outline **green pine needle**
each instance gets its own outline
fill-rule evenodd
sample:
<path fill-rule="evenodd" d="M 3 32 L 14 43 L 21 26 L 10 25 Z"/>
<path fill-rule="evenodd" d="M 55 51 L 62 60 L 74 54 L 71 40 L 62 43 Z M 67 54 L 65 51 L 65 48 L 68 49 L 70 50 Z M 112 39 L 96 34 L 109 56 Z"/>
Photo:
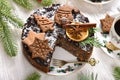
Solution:
<path fill-rule="evenodd" d="M 44 6 L 50 6 L 53 2 L 53 0 L 42 0 L 41 4 Z"/>
<path fill-rule="evenodd" d="M 80 79 L 78 80 L 89 80 L 89 77 L 84 75 L 80 76 Z"/>
<path fill-rule="evenodd" d="M 6 16 L 6 18 L 10 23 L 14 25 L 14 27 L 21 28 L 22 28 L 23 24 L 23 22 L 15 16 L 13 15 L 10 15 Z"/>
<path fill-rule="evenodd" d="M 90 28 L 89 30 L 89 34 L 93 34 L 97 32 L 99 29 L 97 28 Z"/>
<path fill-rule="evenodd" d="M 38 73 L 35 72 L 31 74 L 24 80 L 40 80 L 40 76 L 41 77 Z"/>
<path fill-rule="evenodd" d="M 13 15 L 11 10 L 12 10 L 10 6 L 8 5 L 11 5 L 7 3 L 9 2 L 2 0 L 0 0 L 0 5 L 1 3 L 0 8 L 1 8 L 0 11 L 0 16 L 3 17 L 4 17 L 4 19 L 8 21 L 14 25 L 14 27 L 22 27 L 23 24 L 21 20 L 15 16 Z"/>
<path fill-rule="evenodd" d="M 98 75 L 96 74 L 95 76 L 94 73 L 93 73 L 89 75 L 85 75 L 83 74 L 78 76 L 78 80 L 97 80 Z"/>
<path fill-rule="evenodd" d="M 99 38 L 95 38 L 94 36 L 92 37 L 88 37 L 88 38 L 81 42 L 80 41 L 80 45 L 86 46 L 88 44 L 91 46 L 99 47 L 103 46 L 98 39 Z M 90 30 L 89 28 L 89 36 L 92 34 L 93 34 L 99 29 L 95 28 L 91 28 Z"/>
<path fill-rule="evenodd" d="M 92 37 L 88 37 L 88 38 L 81 42 L 80 41 L 80 45 L 83 45 L 84 46 L 88 44 L 91 46 L 99 47 L 103 46 L 99 41 L 97 38 Z"/>
<path fill-rule="evenodd" d="M 14 2 L 25 8 L 30 10 L 32 7 L 32 3 L 31 5 L 30 0 L 13 0 Z"/>
<path fill-rule="evenodd" d="M 8 55 L 12 56 L 16 56 L 17 50 L 17 46 L 15 42 L 16 41 L 12 39 L 14 39 L 11 33 L 11 30 L 9 29 L 11 29 L 9 25 L 10 24 L 11 24 L 15 27 L 20 27 L 21 29 L 22 25 L 23 25 L 21 20 L 15 16 L 13 14 L 11 10 L 12 10 L 10 6 L 10 4 L 7 4 L 9 3 L 5 0 L 0 0 L 0 40 L 3 45 L 4 48 Z"/>
<path fill-rule="evenodd" d="M 115 80 L 120 80 L 120 67 L 115 67 L 114 70 L 113 74 L 115 78 Z"/>
<path fill-rule="evenodd" d="M 12 56 L 16 56 L 17 50 L 16 44 L 12 41 L 14 41 L 12 37 L 12 35 L 10 31 L 6 22 L 1 22 L 0 26 L 1 24 L 3 27 L 4 28 L 0 30 L 0 34 L 2 38 L 1 40 L 5 50 L 8 54 L 8 55 Z M 3 25 L 3 23 L 4 23 L 4 24 Z"/>

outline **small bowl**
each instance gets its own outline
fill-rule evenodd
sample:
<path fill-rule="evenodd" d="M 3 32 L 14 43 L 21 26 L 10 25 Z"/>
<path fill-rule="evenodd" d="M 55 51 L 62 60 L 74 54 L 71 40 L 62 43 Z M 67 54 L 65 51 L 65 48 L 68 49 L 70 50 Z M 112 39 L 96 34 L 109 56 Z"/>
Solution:
<path fill-rule="evenodd" d="M 90 0 L 83 0 L 86 2 L 94 5 L 107 4 L 111 2 L 112 0 L 103 1 L 99 2 L 93 2 Z"/>

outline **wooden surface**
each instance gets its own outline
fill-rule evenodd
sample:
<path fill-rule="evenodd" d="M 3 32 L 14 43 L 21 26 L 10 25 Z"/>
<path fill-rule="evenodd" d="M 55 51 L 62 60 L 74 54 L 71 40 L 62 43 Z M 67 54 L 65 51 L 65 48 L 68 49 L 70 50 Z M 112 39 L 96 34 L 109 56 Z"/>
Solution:
<path fill-rule="evenodd" d="M 31 73 L 35 71 L 39 72 L 42 75 L 41 80 L 77 80 L 78 74 L 84 73 L 82 74 L 88 74 L 92 72 L 98 74 L 98 80 L 114 80 L 114 78 L 112 74 L 112 72 L 115 66 L 120 66 L 120 60 L 116 59 L 114 59 L 110 57 L 99 48 L 94 48 L 94 50 L 92 56 L 98 60 L 99 60 L 99 64 L 93 67 L 88 64 L 87 64 L 80 70 L 75 73 L 69 75 L 63 76 L 53 76 L 47 75 L 41 72 L 40 72 L 36 69 L 27 61 L 22 53 L 21 46 L 21 38 L 20 40 L 21 34 L 21 30 L 17 29 L 11 29 L 15 37 L 16 35 L 16 40 L 18 43 L 18 48 L 19 52 L 18 52 L 17 56 L 12 58 L 7 55 L 4 50 L 0 42 L 0 80 L 23 80 Z M 56 0 L 56 2 L 63 3 L 65 3 L 73 5 L 80 9 L 80 10 L 83 14 L 89 18 L 90 22 L 97 23 L 97 27 L 99 27 L 100 22 L 99 21 L 100 19 L 105 17 L 106 13 L 107 13 L 111 15 L 115 15 L 119 13 L 119 10 L 118 12 L 117 7 L 119 7 L 120 0 L 112 0 L 112 2 L 105 4 L 94 5 L 89 3 L 87 3 L 82 0 L 67 0 L 68 2 L 61 0 Z M 33 11 L 28 11 L 15 5 L 12 1 L 11 4 L 12 5 L 14 6 L 14 11 L 25 23 L 25 21 L 34 10 L 40 7 L 36 6 Z M 17 35 L 16 33 L 17 31 Z"/>

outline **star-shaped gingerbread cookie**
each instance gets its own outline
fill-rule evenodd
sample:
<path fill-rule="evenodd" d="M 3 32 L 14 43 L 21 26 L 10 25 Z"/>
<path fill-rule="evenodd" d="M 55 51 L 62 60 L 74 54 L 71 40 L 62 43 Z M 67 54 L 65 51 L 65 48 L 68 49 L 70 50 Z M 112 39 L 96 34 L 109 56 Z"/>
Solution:
<path fill-rule="evenodd" d="M 44 35 L 45 37 L 45 33 L 38 33 L 38 34 L 35 32 L 31 30 L 30 32 L 29 30 L 27 37 L 23 40 L 21 41 L 24 43 L 29 46 L 30 45 L 34 42 L 35 38 L 36 37 L 41 39 L 44 40 L 45 39 Z"/>
<path fill-rule="evenodd" d="M 31 46 L 30 44 L 30 49 L 32 52 L 32 58 L 37 58 L 38 57 L 44 60 L 45 60 L 47 56 L 52 50 L 49 46 L 48 44 L 48 40 L 43 40 L 36 38 L 35 39 L 35 40 L 33 44 Z"/>
<path fill-rule="evenodd" d="M 45 59 L 47 56 L 52 50 L 49 46 L 48 44 L 48 40 L 45 39 L 45 33 L 36 33 L 33 31 L 29 31 L 27 37 L 23 40 L 23 44 L 24 42 L 29 48 L 32 53 L 32 58 L 37 58 L 38 57 L 42 59 Z"/>

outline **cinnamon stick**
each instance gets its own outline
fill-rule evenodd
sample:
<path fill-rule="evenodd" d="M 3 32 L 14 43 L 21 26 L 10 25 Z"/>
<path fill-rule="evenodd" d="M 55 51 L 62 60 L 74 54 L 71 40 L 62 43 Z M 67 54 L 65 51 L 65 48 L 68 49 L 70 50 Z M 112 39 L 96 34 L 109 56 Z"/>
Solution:
<path fill-rule="evenodd" d="M 66 24 L 66 26 L 78 26 L 84 28 L 91 28 L 96 27 L 96 23 L 77 23 L 73 24 Z"/>

